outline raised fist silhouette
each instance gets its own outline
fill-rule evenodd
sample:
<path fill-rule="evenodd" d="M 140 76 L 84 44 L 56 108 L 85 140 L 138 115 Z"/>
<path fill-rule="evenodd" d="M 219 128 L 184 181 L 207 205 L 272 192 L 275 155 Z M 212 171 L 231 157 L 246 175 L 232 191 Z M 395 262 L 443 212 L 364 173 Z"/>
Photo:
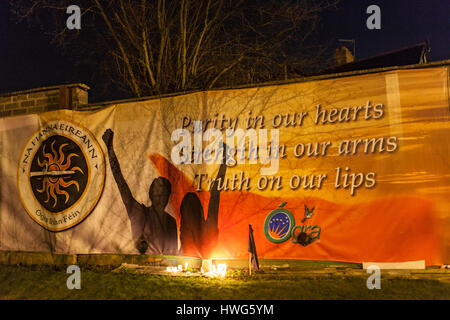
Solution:
<path fill-rule="evenodd" d="M 114 133 L 111 129 L 107 129 L 102 136 L 102 138 L 106 145 L 108 149 L 112 146 L 113 141 Z"/>

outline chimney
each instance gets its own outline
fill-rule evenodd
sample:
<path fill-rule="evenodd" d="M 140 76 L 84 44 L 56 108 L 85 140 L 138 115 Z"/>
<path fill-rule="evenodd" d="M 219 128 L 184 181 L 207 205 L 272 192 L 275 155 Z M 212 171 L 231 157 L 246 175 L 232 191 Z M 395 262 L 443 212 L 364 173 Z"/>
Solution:
<path fill-rule="evenodd" d="M 336 49 L 333 55 L 334 65 L 335 66 L 341 65 L 352 62 L 354 61 L 354 57 L 346 46 L 340 46 L 342 47 Z"/>

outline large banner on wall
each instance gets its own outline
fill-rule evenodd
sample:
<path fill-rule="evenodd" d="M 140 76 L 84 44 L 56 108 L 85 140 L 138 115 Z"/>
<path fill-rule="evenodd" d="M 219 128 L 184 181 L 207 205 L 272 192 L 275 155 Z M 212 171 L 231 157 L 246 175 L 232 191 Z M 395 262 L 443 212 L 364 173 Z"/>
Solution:
<path fill-rule="evenodd" d="M 206 258 L 247 258 L 249 226 L 251 224 L 259 259 L 291 259 L 357 262 L 397 262 L 425 260 L 427 265 L 450 263 L 450 118 L 447 67 L 435 67 L 394 71 L 315 81 L 245 89 L 201 92 L 165 98 L 111 105 L 97 111 L 60 111 L 0 119 L 1 181 L 0 250 L 23 251 L 43 251 L 70 254 L 102 253 L 179 255 Z"/>

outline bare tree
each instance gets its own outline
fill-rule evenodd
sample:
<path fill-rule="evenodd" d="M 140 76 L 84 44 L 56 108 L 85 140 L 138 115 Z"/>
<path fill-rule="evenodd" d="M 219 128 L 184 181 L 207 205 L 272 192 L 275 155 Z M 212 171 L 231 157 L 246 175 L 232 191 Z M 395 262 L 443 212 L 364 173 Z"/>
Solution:
<path fill-rule="evenodd" d="M 73 3 L 69 0 L 10 0 L 11 9 L 19 21 L 26 19 L 38 25 L 52 36 L 53 40 L 81 60 L 85 59 L 90 64 L 94 61 L 98 69 L 120 87 L 136 97 L 180 91 L 247 84 L 282 79 L 302 74 L 318 63 L 320 47 L 314 43 L 313 34 L 323 11 L 335 6 L 337 0 L 190 0 L 78 0 L 77 4 L 82 8 L 82 29 L 78 31 L 66 30 L 66 8 Z"/>

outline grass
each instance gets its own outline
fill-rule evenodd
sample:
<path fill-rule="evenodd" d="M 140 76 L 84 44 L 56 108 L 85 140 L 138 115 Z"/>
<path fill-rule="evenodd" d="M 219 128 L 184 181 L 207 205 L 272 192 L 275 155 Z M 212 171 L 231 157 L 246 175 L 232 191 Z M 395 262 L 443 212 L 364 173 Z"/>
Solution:
<path fill-rule="evenodd" d="M 223 279 L 217 279 L 186 277 L 178 277 L 131 273 L 127 271 L 115 273 L 105 269 L 81 269 L 81 290 L 69 290 L 66 285 L 68 275 L 65 269 L 57 269 L 47 266 L 36 267 L 0 266 L 0 299 L 159 299 L 163 300 L 216 299 L 250 300 L 315 299 L 450 299 L 450 284 L 433 280 L 418 280 L 399 278 L 381 278 L 381 290 L 368 290 L 366 286 L 366 278 L 359 276 L 329 276 L 307 277 L 297 274 L 266 275 L 262 277 L 250 277 L 242 272 L 233 272 L 230 277 Z"/>

